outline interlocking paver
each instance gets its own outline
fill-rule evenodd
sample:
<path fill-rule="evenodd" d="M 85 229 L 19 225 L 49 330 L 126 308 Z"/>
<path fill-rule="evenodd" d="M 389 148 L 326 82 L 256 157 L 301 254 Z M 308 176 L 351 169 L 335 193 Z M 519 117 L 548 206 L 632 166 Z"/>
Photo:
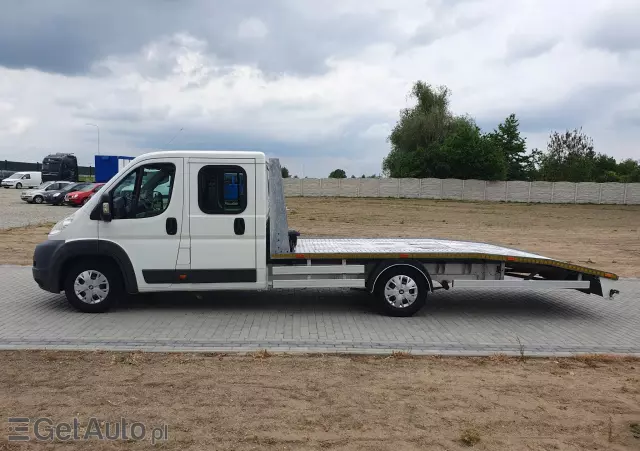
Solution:
<path fill-rule="evenodd" d="M 572 291 L 502 291 L 470 290 L 438 292 L 430 296 L 428 306 L 413 318 L 393 318 L 379 315 L 373 308 L 366 293 L 348 290 L 296 290 L 272 292 L 212 293 L 199 299 L 189 294 L 180 295 L 172 294 L 135 297 L 109 313 L 96 315 L 79 313 L 67 305 L 65 297 L 41 291 L 32 280 L 30 268 L 0 265 L 0 349 L 46 348 L 51 349 L 100 349 L 168 351 L 182 350 L 201 351 L 253 351 L 261 349 L 296 352 L 348 352 L 387 353 L 393 350 L 408 350 L 417 354 L 474 355 L 501 353 L 518 354 L 520 341 L 529 355 L 565 355 L 588 352 L 640 354 L 640 280 L 628 279 L 620 282 L 621 296 L 613 301 Z"/>

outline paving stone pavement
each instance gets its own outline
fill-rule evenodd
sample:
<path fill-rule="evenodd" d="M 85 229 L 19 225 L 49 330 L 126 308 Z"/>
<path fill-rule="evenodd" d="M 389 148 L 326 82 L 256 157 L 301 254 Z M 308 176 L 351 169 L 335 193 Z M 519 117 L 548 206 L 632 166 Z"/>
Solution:
<path fill-rule="evenodd" d="M 250 351 L 262 349 L 285 352 L 384 353 L 399 350 L 420 354 L 460 355 L 519 354 L 521 344 L 526 355 L 571 355 L 581 353 L 614 353 L 640 355 L 640 279 L 620 280 L 620 296 L 614 301 L 573 291 L 472 290 L 440 291 L 431 295 L 428 306 L 413 318 L 395 318 L 383 316 L 373 310 L 368 293 L 350 290 L 303 290 L 209 293 L 199 298 L 192 294 L 169 294 L 137 296 L 129 299 L 112 312 L 94 315 L 77 312 L 68 305 L 63 295 L 50 294 L 39 289 L 31 277 L 31 268 L 0 265 L 0 349 L 85 349 L 175 351 Z"/>

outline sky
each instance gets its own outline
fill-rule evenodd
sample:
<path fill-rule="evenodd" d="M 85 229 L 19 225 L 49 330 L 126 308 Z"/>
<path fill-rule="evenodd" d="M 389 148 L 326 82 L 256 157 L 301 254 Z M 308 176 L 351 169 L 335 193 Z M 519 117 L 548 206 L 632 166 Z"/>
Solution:
<path fill-rule="evenodd" d="M 0 23 L 0 160 L 39 161 L 50 152 L 74 152 L 82 164 L 91 164 L 99 146 L 101 154 L 134 156 L 159 149 L 213 149 L 258 150 L 280 159 L 293 175 L 325 178 L 333 168 L 341 168 L 354 175 L 379 173 L 389 149 L 388 136 L 403 108 L 412 106 L 408 93 L 415 80 L 450 87 L 452 112 L 472 116 L 483 130 L 490 131 L 509 114 L 516 113 L 529 148 L 545 148 L 550 131 L 580 128 L 594 139 L 596 150 L 618 158 L 640 158 L 640 39 L 639 0 L 398 0 L 136 0 L 25 0 L 4 3 Z"/>

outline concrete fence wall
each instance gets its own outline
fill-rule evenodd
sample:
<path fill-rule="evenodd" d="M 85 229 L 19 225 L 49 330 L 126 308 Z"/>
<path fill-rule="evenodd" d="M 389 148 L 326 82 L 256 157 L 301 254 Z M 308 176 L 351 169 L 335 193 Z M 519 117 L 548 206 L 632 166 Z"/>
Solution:
<path fill-rule="evenodd" d="M 285 195 L 289 197 L 302 196 L 377 197 L 415 198 L 490 201 L 545 203 L 582 203 L 605 204 L 640 204 L 640 183 L 625 184 L 621 183 L 597 183 L 587 182 L 581 183 L 559 182 L 490 181 L 428 178 L 424 179 L 407 178 L 403 179 L 386 178 L 374 179 L 297 179 L 289 178 L 284 180 Z"/>

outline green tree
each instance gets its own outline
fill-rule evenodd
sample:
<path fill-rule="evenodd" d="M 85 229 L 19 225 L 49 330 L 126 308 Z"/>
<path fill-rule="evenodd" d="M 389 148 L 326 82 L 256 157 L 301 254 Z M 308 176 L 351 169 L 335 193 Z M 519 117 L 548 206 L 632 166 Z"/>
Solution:
<path fill-rule="evenodd" d="M 281 172 L 282 178 L 289 178 L 290 176 L 289 171 L 286 167 L 282 166 L 281 168 Z"/>
<path fill-rule="evenodd" d="M 509 180 L 527 180 L 529 177 L 530 161 L 531 157 L 526 152 L 526 140 L 520 136 L 519 127 L 519 121 L 513 113 L 507 117 L 503 123 L 499 124 L 497 129 L 489 135 L 492 140 L 498 147 L 501 151 L 507 164 L 507 169 L 506 178 Z"/>
<path fill-rule="evenodd" d="M 505 159 L 498 145 L 487 135 L 483 135 L 472 118 L 465 116 L 456 116 L 450 111 L 449 104 L 450 91 L 445 87 L 434 87 L 418 80 L 411 90 L 410 97 L 415 100 L 415 105 L 400 112 L 400 118 L 387 140 L 391 143 L 391 150 L 383 162 L 383 172 L 391 177 L 448 177 L 494 179 L 504 179 L 507 174 Z"/>
<path fill-rule="evenodd" d="M 347 177 L 346 172 L 342 169 L 336 169 L 329 174 L 329 178 L 345 178 Z"/>
<path fill-rule="evenodd" d="M 543 154 L 540 160 L 540 175 L 544 180 L 551 181 L 568 181 L 573 182 L 592 181 L 594 176 L 594 171 L 597 156 L 594 150 L 593 139 L 583 133 L 581 129 L 568 130 L 561 134 L 556 131 L 551 133 L 547 147 L 547 152 Z"/>
<path fill-rule="evenodd" d="M 418 80 L 414 85 L 409 96 L 416 101 L 414 107 L 403 109 L 400 113 L 400 119 L 393 129 L 388 139 L 391 145 L 391 151 L 383 162 L 383 171 L 391 177 L 424 177 L 433 176 L 432 170 L 434 157 L 447 135 L 454 119 L 449 109 L 450 90 L 445 86 L 435 87 Z"/>
<path fill-rule="evenodd" d="M 446 165 L 442 164 L 440 168 L 436 168 L 437 176 L 443 178 L 449 177 L 465 179 L 504 180 L 507 174 L 508 166 L 501 149 L 491 136 L 482 134 L 479 127 L 469 118 L 460 118 L 455 121 L 454 129 L 445 140 L 440 150 Z"/>
<path fill-rule="evenodd" d="M 640 182 L 640 161 L 636 161 L 631 159 L 626 159 L 617 165 L 617 173 L 619 176 L 621 182 L 626 183 L 636 183 Z"/>
<path fill-rule="evenodd" d="M 357 177 L 356 176 L 352 174 L 351 178 L 353 179 Z"/>

